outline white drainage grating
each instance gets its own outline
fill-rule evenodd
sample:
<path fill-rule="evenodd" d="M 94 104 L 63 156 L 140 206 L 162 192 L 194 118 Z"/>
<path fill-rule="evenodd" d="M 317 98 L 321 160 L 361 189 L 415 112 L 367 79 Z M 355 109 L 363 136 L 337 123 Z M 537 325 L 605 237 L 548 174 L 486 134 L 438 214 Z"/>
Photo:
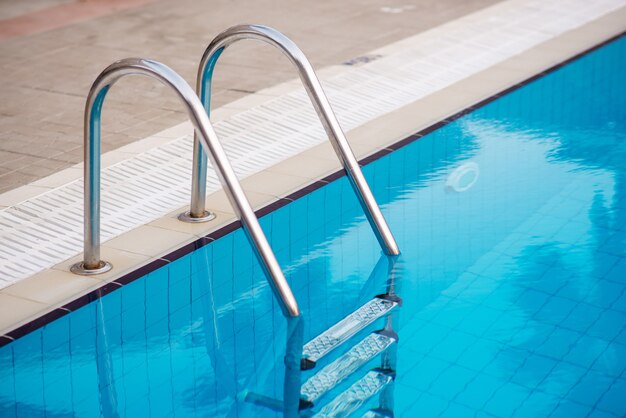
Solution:
<path fill-rule="evenodd" d="M 375 54 L 377 59 L 357 65 L 347 65 L 342 73 L 321 80 L 345 131 L 351 130 L 373 119 L 410 103 L 551 38 L 555 35 L 582 25 L 626 4 L 625 0 L 563 0 L 554 2 L 513 0 L 460 19 L 398 43 L 398 53 Z M 102 239 L 107 240 L 189 203 L 191 169 L 191 131 L 190 134 L 103 170 L 102 183 Z M 0 288 L 52 266 L 79 253 L 82 248 L 82 180 L 78 180 L 0 212 Z M 325 141 L 325 134 L 303 89 L 299 89 L 229 118 L 214 126 L 239 177 L 248 176 Z M 208 192 L 220 188 L 214 172 L 209 170 Z"/>

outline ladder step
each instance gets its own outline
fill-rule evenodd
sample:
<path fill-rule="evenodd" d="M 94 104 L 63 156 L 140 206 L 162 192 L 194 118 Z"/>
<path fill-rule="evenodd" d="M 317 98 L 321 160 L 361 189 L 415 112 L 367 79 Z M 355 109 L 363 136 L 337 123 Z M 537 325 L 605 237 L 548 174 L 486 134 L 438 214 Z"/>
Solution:
<path fill-rule="evenodd" d="M 379 318 L 383 316 L 400 304 L 400 298 L 381 296 L 371 300 L 318 336 L 306 344 L 303 348 L 303 369 L 308 369 L 314 367 L 316 362 L 318 361 L 331 351 L 339 346 L 355 334 L 365 328 Z"/>
<path fill-rule="evenodd" d="M 394 377 L 393 372 L 380 370 L 372 370 L 325 406 L 314 416 L 319 418 L 328 417 L 347 417 L 356 411 L 372 397 L 393 381 Z"/>
<path fill-rule="evenodd" d="M 301 392 L 301 396 L 303 400 L 313 403 L 325 393 L 334 387 L 377 355 L 383 352 L 391 345 L 397 341 L 397 337 L 391 333 L 377 332 L 369 335 L 347 352 L 323 368 L 316 374 L 307 380 L 302 387 Z"/>

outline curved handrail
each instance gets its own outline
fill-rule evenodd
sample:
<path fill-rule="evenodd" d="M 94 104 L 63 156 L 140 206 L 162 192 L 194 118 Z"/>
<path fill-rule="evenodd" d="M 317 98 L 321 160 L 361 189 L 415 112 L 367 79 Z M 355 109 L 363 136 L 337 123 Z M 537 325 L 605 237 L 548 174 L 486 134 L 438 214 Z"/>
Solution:
<path fill-rule="evenodd" d="M 304 54 L 293 41 L 278 31 L 262 25 L 238 25 L 230 28 L 216 36 L 204 52 L 197 76 L 197 91 L 207 113 L 210 114 L 211 91 L 213 71 L 220 56 L 227 47 L 235 42 L 245 39 L 255 39 L 268 43 L 277 48 L 286 55 L 295 67 L 336 153 L 339 158 L 380 245 L 386 255 L 398 255 L 400 252 L 396 242 L 375 199 L 363 175 L 357 160 L 353 153 L 318 79 L 310 63 Z M 205 208 L 206 188 L 206 158 L 201 151 L 197 136 L 194 140 L 192 190 L 189 217 L 200 219 L 208 215 Z"/>
<path fill-rule="evenodd" d="M 104 99 L 111 86 L 121 78 L 127 75 L 145 75 L 156 79 L 173 89 L 184 104 L 202 146 L 214 167 L 237 216 L 240 220 L 285 316 L 296 317 L 300 315 L 298 305 L 270 246 L 260 226 L 257 218 L 241 186 L 213 129 L 207 114 L 195 93 L 186 81 L 170 68 L 158 62 L 139 58 L 128 58 L 111 64 L 95 79 L 88 96 L 85 110 L 84 153 L 84 225 L 85 229 L 84 248 L 84 260 L 72 266 L 71 270 L 75 273 L 85 275 L 98 274 L 109 270 L 112 265 L 100 259 L 100 176 L 101 112 Z"/>

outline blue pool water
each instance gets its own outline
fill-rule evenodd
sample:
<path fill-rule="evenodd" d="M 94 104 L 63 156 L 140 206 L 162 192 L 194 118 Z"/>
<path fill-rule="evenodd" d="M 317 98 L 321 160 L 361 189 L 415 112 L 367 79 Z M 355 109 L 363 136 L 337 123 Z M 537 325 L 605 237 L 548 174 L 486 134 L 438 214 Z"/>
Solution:
<path fill-rule="evenodd" d="M 311 339 L 376 295 L 388 291 L 389 279 L 404 303 L 390 318 L 380 320 L 333 353 L 326 363 L 387 321 L 400 338 L 392 348 L 395 381 L 361 407 L 355 417 L 382 405 L 402 417 L 626 417 L 626 77 L 626 38 L 622 38 L 475 111 L 366 166 L 364 171 L 404 253 L 390 269 L 344 177 L 262 218 L 262 224 L 297 297 L 304 315 L 304 342 Z M 273 410 L 244 400 L 250 392 L 276 399 L 283 398 L 287 325 L 240 229 L 0 349 L 0 416 L 5 417 L 119 416 L 238 417 L 278 416 Z M 327 403 L 371 369 L 382 365 L 379 355 L 322 398 L 312 411 Z M 316 371 L 304 371 L 303 381 Z"/>

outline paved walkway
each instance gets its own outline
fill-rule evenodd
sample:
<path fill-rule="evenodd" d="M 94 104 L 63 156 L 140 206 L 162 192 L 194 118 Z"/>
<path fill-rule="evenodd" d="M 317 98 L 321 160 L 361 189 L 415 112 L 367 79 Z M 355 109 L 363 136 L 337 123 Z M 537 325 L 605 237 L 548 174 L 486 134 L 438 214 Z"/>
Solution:
<path fill-rule="evenodd" d="M 118 59 L 131 56 L 141 56 L 163 61 L 193 83 L 197 64 L 205 46 L 220 31 L 236 23 L 263 23 L 283 31 L 300 45 L 316 67 L 342 63 L 365 52 L 425 30 L 497 2 L 499 0 L 417 0 L 395 3 L 380 0 L 306 1 L 247 0 L 206 2 L 187 0 L 134 0 L 122 7 L 118 0 L 86 0 L 80 1 L 38 0 L 35 9 L 21 8 L 5 0 L 0 1 L 0 28 L 12 27 L 13 32 L 0 36 L 0 193 L 30 182 L 82 161 L 82 121 L 85 96 L 92 81 L 105 66 Z M 108 95 L 103 118 L 103 150 L 107 151 L 147 136 L 183 121 L 185 117 L 176 97 L 154 81 L 136 78 L 122 80 Z M 294 73 L 284 58 L 270 48 L 244 43 L 233 48 L 220 60 L 215 77 L 214 105 L 219 106 L 260 89 L 294 77 Z M 55 16 L 54 26 L 44 16 Z M 32 25 L 39 18 L 42 25 Z"/>

